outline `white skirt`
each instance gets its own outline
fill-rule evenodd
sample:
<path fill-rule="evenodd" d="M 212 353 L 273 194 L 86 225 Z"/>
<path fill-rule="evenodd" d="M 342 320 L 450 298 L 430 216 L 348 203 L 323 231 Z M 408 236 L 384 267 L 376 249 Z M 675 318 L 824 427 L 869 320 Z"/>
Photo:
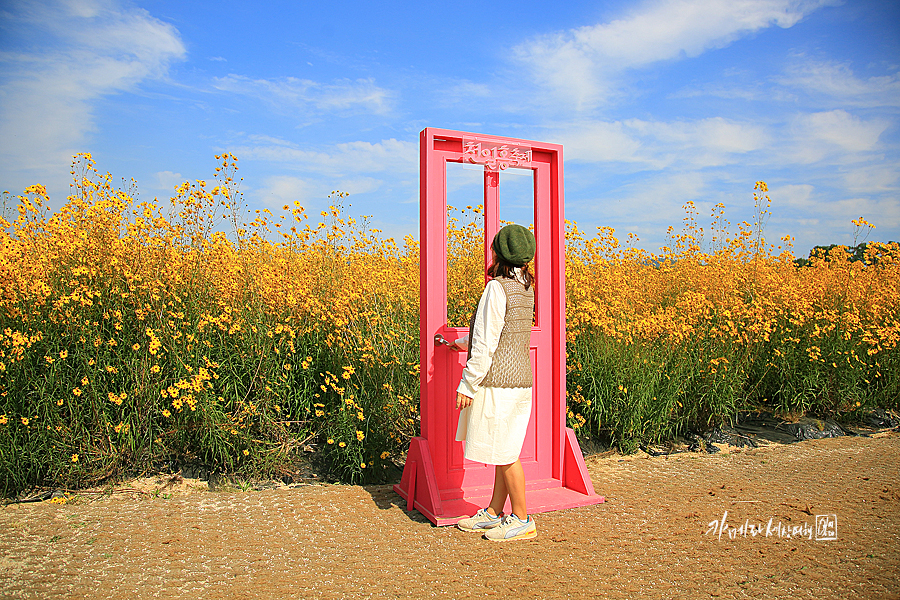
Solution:
<path fill-rule="evenodd" d="M 456 437 L 456 441 L 465 441 L 464 454 L 466 459 L 492 465 L 505 465 L 513 463 L 518 459 L 522 449 L 530 417 L 532 400 L 532 388 L 496 388 L 488 387 L 478 389 L 471 405 L 461 411 Z"/>

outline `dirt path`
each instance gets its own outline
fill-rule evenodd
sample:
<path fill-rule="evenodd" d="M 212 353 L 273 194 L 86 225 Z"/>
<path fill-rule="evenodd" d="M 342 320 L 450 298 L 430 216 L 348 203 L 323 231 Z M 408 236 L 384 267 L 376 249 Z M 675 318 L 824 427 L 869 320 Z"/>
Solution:
<path fill-rule="evenodd" d="M 840 438 L 761 448 L 728 455 L 594 458 L 587 461 L 596 488 L 609 499 L 605 504 L 536 516 L 540 536 L 534 541 L 496 544 L 451 528 L 435 528 L 416 513 L 407 513 L 389 486 L 315 486 L 254 492 L 185 492 L 183 483 L 168 498 L 121 495 L 73 505 L 23 504 L 0 508 L 0 595 L 4 598 L 507 598 L 704 598 L 899 598 L 900 586 L 900 435 L 888 434 L 873 438 Z M 816 540 L 816 515 L 836 515 L 836 540 Z M 746 520 L 763 528 L 760 534 L 729 536 L 729 527 L 740 527 Z M 711 522 L 720 521 L 727 510 L 726 530 L 709 532 Z M 780 525 L 813 537 L 785 537 Z"/>

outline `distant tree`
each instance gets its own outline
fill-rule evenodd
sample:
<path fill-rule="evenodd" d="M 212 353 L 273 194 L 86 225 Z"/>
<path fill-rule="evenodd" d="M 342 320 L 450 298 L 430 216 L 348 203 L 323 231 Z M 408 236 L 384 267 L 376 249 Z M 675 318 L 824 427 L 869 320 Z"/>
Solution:
<path fill-rule="evenodd" d="M 818 245 L 813 247 L 810 251 L 809 258 L 797 258 L 793 261 L 796 266 L 800 267 L 804 267 L 809 265 L 813 258 L 818 258 L 828 261 L 832 260 L 831 253 L 835 248 L 839 248 L 846 252 L 850 261 L 864 261 L 868 247 L 878 242 L 864 242 L 853 246 L 848 246 L 835 244 L 831 244 L 826 246 Z M 891 244 L 897 243 L 892 241 L 886 243 Z M 877 254 L 874 259 L 877 263 Z"/>

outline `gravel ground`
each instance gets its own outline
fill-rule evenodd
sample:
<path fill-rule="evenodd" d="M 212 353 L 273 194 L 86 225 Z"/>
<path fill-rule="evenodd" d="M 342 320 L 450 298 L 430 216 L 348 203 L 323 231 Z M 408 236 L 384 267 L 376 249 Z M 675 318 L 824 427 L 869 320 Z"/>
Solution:
<path fill-rule="evenodd" d="M 119 492 L 98 499 L 86 494 L 69 504 L 12 504 L 0 508 L 0 595 L 4 598 L 325 598 L 708 598 L 900 598 L 900 435 L 885 432 L 874 437 L 843 437 L 710 455 L 686 454 L 652 458 L 645 455 L 592 457 L 587 462 L 596 490 L 608 498 L 605 504 L 536 515 L 539 535 L 536 540 L 497 544 L 452 528 L 435 528 L 417 512 L 409 513 L 389 486 L 314 485 L 259 491 L 211 491 L 202 481 L 159 478 L 127 483 Z"/>

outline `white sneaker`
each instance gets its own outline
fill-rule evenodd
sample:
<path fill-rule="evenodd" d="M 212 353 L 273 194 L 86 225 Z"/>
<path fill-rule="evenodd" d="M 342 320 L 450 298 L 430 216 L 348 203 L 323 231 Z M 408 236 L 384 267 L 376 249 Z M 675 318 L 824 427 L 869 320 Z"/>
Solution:
<path fill-rule="evenodd" d="M 463 519 L 458 522 L 457 526 L 460 530 L 468 532 L 482 532 L 489 529 L 497 527 L 501 524 L 501 517 L 491 515 L 483 508 L 478 510 L 474 516 Z"/>
<path fill-rule="evenodd" d="M 527 539 L 532 539 L 537 537 L 536 526 L 530 515 L 526 521 L 522 521 L 516 515 L 512 514 L 505 517 L 500 525 L 496 526 L 485 532 L 484 537 L 492 541 L 509 541 Z"/>

